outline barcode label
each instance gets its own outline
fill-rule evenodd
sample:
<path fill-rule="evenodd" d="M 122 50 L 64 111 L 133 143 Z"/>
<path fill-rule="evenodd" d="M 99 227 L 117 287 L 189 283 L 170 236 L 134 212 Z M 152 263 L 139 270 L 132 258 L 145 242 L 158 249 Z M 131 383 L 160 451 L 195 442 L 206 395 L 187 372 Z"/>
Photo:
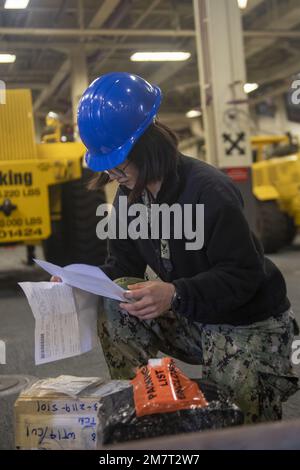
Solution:
<path fill-rule="evenodd" d="M 41 359 L 44 359 L 45 357 L 45 337 L 44 333 L 41 333 L 40 338 L 40 355 Z"/>

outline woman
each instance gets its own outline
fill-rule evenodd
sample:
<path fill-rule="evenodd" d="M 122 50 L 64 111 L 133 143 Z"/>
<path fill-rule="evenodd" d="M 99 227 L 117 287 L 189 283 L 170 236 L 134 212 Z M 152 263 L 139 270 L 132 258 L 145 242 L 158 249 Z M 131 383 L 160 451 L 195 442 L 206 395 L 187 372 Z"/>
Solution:
<path fill-rule="evenodd" d="M 243 201 L 237 188 L 226 175 L 204 162 L 180 154 L 174 133 L 155 119 L 161 100 L 161 91 L 139 77 L 124 73 L 111 73 L 103 76 L 93 82 L 82 97 L 78 113 L 78 124 L 81 137 L 87 148 L 86 161 L 91 170 L 103 172 L 92 184 L 96 187 L 108 180 L 115 180 L 120 185 L 113 205 L 117 213 L 121 197 L 127 197 L 127 235 L 109 240 L 109 255 L 103 268 L 109 277 L 128 289 L 123 303 L 105 299 L 99 319 L 99 335 L 112 379 L 132 379 L 136 367 L 156 356 L 159 350 L 191 364 L 202 364 L 203 377 L 223 387 L 244 412 L 246 423 L 281 419 L 282 410 L 281 403 L 297 390 L 297 379 L 292 372 L 290 357 L 294 326 L 283 276 L 271 261 L 265 258 L 260 244 L 250 230 L 243 214 Z M 184 211 L 187 205 L 193 208 L 189 221 L 195 229 L 197 208 L 204 204 L 203 243 L 199 249 L 187 249 L 188 240 L 184 233 L 181 238 L 174 235 L 177 221 L 170 217 L 170 237 L 160 234 L 159 239 L 130 237 L 129 226 L 133 218 L 130 209 L 136 202 L 148 208 L 147 228 L 151 236 L 151 211 L 155 204 L 171 206 L 175 204 Z M 156 280 L 144 280 L 147 265 L 157 275 Z M 123 211 L 117 220 L 118 226 L 124 224 Z"/>

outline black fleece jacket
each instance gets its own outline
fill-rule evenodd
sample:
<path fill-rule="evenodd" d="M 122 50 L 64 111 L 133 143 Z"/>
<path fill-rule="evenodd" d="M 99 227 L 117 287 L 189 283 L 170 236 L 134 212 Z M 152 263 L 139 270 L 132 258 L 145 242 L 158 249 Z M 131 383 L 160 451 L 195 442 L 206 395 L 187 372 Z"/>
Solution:
<path fill-rule="evenodd" d="M 177 167 L 177 172 L 164 181 L 156 200 L 158 204 L 166 203 L 193 204 L 204 204 L 204 246 L 196 251 L 186 249 L 186 239 L 178 240 L 171 237 L 169 241 L 172 270 L 167 272 L 160 257 L 159 242 L 151 239 L 127 240 L 109 240 L 109 254 L 105 265 L 101 267 L 111 279 L 126 276 L 143 277 L 148 264 L 164 281 L 173 282 L 181 297 L 179 313 L 192 321 L 208 324 L 248 325 L 281 314 L 291 306 L 286 296 L 286 287 L 284 279 L 280 271 L 268 258 L 264 257 L 263 250 L 258 240 L 250 230 L 243 213 L 243 201 L 240 193 L 230 178 L 212 166 L 192 158 L 180 154 Z M 128 194 L 128 189 L 120 187 L 114 202 L 117 214 L 119 196 Z"/>

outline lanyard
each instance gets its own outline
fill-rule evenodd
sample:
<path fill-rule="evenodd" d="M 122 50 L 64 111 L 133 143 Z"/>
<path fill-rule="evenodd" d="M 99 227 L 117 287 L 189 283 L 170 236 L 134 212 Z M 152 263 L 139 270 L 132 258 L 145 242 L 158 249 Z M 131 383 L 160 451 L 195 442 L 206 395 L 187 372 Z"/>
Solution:
<path fill-rule="evenodd" d="M 157 242 L 159 242 L 159 248 L 153 240 L 150 240 L 153 242 L 156 254 L 157 254 L 159 263 L 159 271 L 158 275 L 160 278 L 161 272 L 161 265 L 163 268 L 165 280 L 170 280 L 171 276 L 171 271 L 173 270 L 173 266 L 171 261 L 171 257 L 169 240 L 165 239 L 161 239 Z M 152 224 L 151 223 L 151 205 L 156 202 L 153 196 L 146 188 L 142 194 L 142 200 L 147 208 L 148 225 Z M 151 230 L 148 231 L 151 233 Z"/>

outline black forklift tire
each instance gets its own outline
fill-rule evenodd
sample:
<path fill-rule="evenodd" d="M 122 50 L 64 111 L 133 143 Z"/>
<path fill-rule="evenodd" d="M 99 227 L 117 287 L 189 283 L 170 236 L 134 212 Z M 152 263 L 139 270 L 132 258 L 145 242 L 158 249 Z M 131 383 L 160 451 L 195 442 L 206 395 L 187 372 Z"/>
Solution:
<path fill-rule="evenodd" d="M 294 219 L 288 215 L 286 215 L 287 230 L 286 235 L 286 243 L 287 245 L 291 245 L 293 242 L 298 232 L 298 229 L 294 222 Z"/>
<path fill-rule="evenodd" d="M 97 223 L 101 220 L 96 215 L 96 210 L 99 205 L 106 202 L 106 196 L 104 190 L 91 191 L 87 189 L 87 184 L 93 175 L 91 170 L 84 168 L 81 179 L 75 180 L 62 185 L 62 216 L 61 220 L 52 222 L 52 233 L 50 237 L 43 242 L 43 247 L 45 259 L 50 262 L 62 266 L 74 263 L 83 263 L 97 266 L 104 263 L 107 251 L 107 241 L 99 239 L 96 234 L 96 229 Z"/>
<path fill-rule="evenodd" d="M 257 230 L 258 236 L 263 245 L 266 254 L 276 253 L 287 244 L 287 223 L 286 214 L 281 211 L 275 201 L 257 201 Z"/>

